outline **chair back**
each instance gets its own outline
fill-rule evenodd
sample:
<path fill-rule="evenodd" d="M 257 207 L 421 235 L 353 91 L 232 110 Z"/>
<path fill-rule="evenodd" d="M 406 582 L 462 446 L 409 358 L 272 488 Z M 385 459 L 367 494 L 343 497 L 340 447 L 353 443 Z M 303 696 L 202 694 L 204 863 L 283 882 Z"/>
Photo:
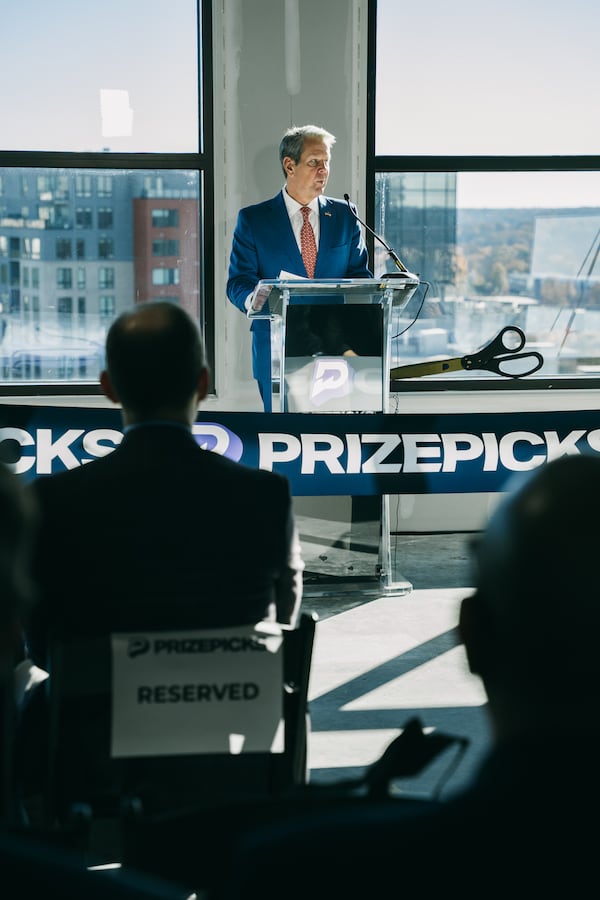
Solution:
<path fill-rule="evenodd" d="M 45 817 L 48 826 L 66 819 L 75 804 L 88 804 L 94 816 L 120 815 L 123 803 L 139 803 L 151 813 L 246 796 L 268 797 L 307 781 L 307 730 L 308 692 L 316 616 L 303 614 L 296 629 L 261 621 L 254 626 L 185 631 L 118 633 L 102 637 L 56 634 L 50 642 L 48 690 L 48 768 Z"/>

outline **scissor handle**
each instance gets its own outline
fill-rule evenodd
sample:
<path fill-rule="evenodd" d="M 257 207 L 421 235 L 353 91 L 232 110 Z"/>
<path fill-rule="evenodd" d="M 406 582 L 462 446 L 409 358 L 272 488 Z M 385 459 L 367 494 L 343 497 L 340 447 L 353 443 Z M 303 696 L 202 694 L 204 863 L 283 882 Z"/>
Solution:
<path fill-rule="evenodd" d="M 481 369 L 491 371 L 506 377 L 521 377 L 532 374 L 540 369 L 544 361 L 542 355 L 535 351 L 524 353 L 518 353 L 525 345 L 526 337 L 522 329 L 513 325 L 505 327 L 487 344 L 473 354 L 463 357 L 462 364 L 465 369 Z M 531 359 L 531 365 L 529 369 L 516 372 L 510 371 L 510 364 L 523 359 Z"/>
<path fill-rule="evenodd" d="M 493 355 L 504 352 L 509 353 L 517 353 L 524 347 L 526 340 L 526 336 L 522 329 L 517 326 L 511 325 L 503 327 L 489 346 Z M 495 348 L 491 345 L 496 345 Z"/>
<path fill-rule="evenodd" d="M 500 331 L 490 342 L 474 353 L 463 358 L 464 369 L 489 369 L 497 371 L 491 364 L 494 358 L 507 353 L 512 354 L 518 353 L 525 346 L 526 338 L 524 332 L 516 326 L 505 326 Z"/>
<path fill-rule="evenodd" d="M 544 363 L 544 358 L 539 352 L 535 351 L 528 351 L 530 352 L 506 354 L 502 356 L 497 356 L 488 362 L 487 367 L 490 370 L 505 377 L 514 378 L 519 378 L 528 376 L 540 370 Z M 515 365 L 516 360 L 527 360 L 529 363 L 527 367 L 520 363 Z"/>

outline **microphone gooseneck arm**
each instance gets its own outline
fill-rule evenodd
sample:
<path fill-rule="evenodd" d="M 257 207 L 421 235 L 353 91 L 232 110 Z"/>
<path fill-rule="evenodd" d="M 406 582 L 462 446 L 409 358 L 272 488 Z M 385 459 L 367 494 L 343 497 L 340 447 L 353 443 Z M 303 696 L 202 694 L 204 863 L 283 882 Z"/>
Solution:
<path fill-rule="evenodd" d="M 364 222 L 360 218 L 357 213 L 355 207 L 350 201 L 349 195 L 346 192 L 343 196 L 352 214 L 356 219 L 374 238 L 380 242 L 394 262 L 396 266 L 402 274 L 407 276 L 411 274 L 395 252 L 394 249 L 389 246 L 386 241 Z"/>

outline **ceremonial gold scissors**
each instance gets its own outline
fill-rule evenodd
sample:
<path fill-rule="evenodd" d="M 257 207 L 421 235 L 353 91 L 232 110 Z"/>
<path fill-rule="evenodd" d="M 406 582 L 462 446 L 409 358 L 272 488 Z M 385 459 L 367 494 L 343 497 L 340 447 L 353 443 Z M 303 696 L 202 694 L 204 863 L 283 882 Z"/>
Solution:
<path fill-rule="evenodd" d="M 496 373 L 508 378 L 518 378 L 531 375 L 542 367 L 544 361 L 542 355 L 536 351 L 520 352 L 525 345 L 526 337 L 523 331 L 516 326 L 506 326 L 487 344 L 474 353 L 456 358 L 428 361 L 395 367 L 390 372 L 391 380 L 417 377 L 463 370 L 484 370 Z"/>

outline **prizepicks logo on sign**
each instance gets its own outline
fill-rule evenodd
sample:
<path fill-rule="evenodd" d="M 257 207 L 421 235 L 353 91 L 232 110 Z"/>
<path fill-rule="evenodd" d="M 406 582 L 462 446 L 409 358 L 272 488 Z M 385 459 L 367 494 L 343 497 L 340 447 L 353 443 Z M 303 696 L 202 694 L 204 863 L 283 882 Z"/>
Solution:
<path fill-rule="evenodd" d="M 283 635 L 279 624 L 263 622 L 253 626 L 196 631 L 138 634 L 115 634 L 112 639 L 113 704 L 112 714 L 112 757 L 205 753 L 283 752 Z"/>
<path fill-rule="evenodd" d="M 217 453 L 237 462 L 242 458 L 243 452 L 243 444 L 240 438 L 233 432 L 225 426 L 210 422 L 203 422 L 193 424 L 192 431 L 196 441 L 201 448 Z"/>
<path fill-rule="evenodd" d="M 150 650 L 150 643 L 148 639 L 143 637 L 134 637 L 129 639 L 127 647 L 127 654 L 130 659 L 146 653 Z"/>

